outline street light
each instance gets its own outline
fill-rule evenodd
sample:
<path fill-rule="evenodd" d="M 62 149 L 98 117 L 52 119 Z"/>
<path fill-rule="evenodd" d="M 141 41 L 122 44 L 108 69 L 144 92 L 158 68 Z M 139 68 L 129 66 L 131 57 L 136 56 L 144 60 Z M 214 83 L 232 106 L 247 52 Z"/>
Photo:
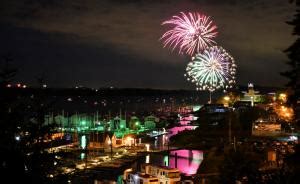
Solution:
<path fill-rule="evenodd" d="M 285 103 L 287 100 L 287 94 L 283 93 L 282 93 L 279 95 L 279 99 L 283 102 Z"/>
<path fill-rule="evenodd" d="M 15 136 L 15 140 L 18 141 L 20 141 L 20 136 Z"/>
<path fill-rule="evenodd" d="M 229 101 L 230 99 L 230 97 L 229 96 L 225 96 L 223 99 L 226 101 Z"/>
<path fill-rule="evenodd" d="M 224 98 L 223 96 L 224 102 L 225 100 L 224 106 L 227 107 L 229 106 L 230 97 L 229 96 L 225 96 Z"/>

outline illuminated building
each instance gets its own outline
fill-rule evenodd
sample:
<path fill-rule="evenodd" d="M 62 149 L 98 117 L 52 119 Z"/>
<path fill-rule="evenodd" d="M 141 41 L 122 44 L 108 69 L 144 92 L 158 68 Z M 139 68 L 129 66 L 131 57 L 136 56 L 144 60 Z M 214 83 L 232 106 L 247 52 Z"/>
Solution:
<path fill-rule="evenodd" d="M 138 130 L 140 128 L 141 124 L 139 120 L 136 116 L 132 116 L 130 119 L 129 124 L 129 128 L 133 130 Z"/>
<path fill-rule="evenodd" d="M 154 129 L 156 127 L 156 123 L 160 120 L 154 116 L 148 116 L 146 117 L 145 117 L 144 121 L 144 125 L 145 129 Z"/>
<path fill-rule="evenodd" d="M 115 118 L 111 120 L 111 130 L 126 129 L 127 125 L 126 127 L 126 120 L 122 119 L 118 117 L 115 117 Z"/>
<path fill-rule="evenodd" d="M 254 89 L 254 85 L 251 83 L 249 83 L 248 86 L 248 90 L 247 92 L 243 92 L 244 94 L 242 98 L 241 97 L 240 101 L 245 102 L 250 102 L 252 107 L 253 106 L 254 106 L 255 103 L 260 102 L 261 102 L 262 98 L 262 95 L 259 94 L 259 91 L 255 91 Z"/>
<path fill-rule="evenodd" d="M 116 134 L 105 132 L 90 132 L 89 137 L 89 148 L 109 148 L 111 143 L 113 147 L 116 147 L 117 145 L 117 139 L 115 135 Z M 121 143 L 119 146 L 120 146 L 123 144 Z"/>
<path fill-rule="evenodd" d="M 255 121 L 252 126 L 252 135 L 261 136 L 273 136 L 281 134 L 281 124 L 273 121 L 267 120 L 259 119 Z"/>
<path fill-rule="evenodd" d="M 112 147 L 116 147 L 125 145 L 127 146 L 131 146 L 136 144 L 135 135 L 148 130 L 154 130 L 159 119 L 154 116 L 149 116 L 145 117 L 145 121 L 143 124 L 136 116 L 132 116 L 129 122 L 129 128 L 127 125 L 126 120 L 121 118 L 118 116 L 110 120 L 103 119 L 99 121 L 98 115 L 79 114 L 75 114 L 70 116 L 64 116 L 63 112 L 60 114 L 55 116 L 51 114 L 45 116 L 45 124 L 47 125 L 56 123 L 57 127 L 50 135 L 52 139 L 65 139 L 72 142 L 77 143 L 83 150 L 82 141 L 86 144 L 85 148 L 94 149 L 103 148 L 107 147 L 109 142 L 112 143 Z"/>
<path fill-rule="evenodd" d="M 229 108 L 224 106 L 223 104 L 206 104 L 200 108 L 200 110 L 194 113 L 197 118 L 198 116 L 197 122 L 201 122 L 201 126 L 206 126 L 223 127 L 223 126 L 226 122 L 226 118 L 228 114 L 229 110 Z"/>

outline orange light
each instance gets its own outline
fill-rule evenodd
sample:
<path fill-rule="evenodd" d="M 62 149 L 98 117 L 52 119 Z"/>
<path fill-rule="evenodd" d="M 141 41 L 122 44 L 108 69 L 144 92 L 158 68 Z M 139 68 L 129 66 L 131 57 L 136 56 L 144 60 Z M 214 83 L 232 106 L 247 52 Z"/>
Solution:
<path fill-rule="evenodd" d="M 226 101 L 229 101 L 230 99 L 230 97 L 229 96 L 225 96 L 223 99 Z"/>

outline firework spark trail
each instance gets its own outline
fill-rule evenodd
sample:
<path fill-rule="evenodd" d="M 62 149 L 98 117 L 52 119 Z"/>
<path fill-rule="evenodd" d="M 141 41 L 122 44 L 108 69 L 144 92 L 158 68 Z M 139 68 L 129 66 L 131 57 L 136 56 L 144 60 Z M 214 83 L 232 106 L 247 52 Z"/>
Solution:
<path fill-rule="evenodd" d="M 222 47 L 214 46 L 207 49 L 201 54 L 199 53 L 195 55 L 190 63 L 189 62 L 186 69 L 187 73 L 186 76 L 188 77 L 188 81 L 190 81 L 196 84 L 198 90 L 205 90 L 214 91 L 221 88 L 225 89 L 232 88 L 235 81 L 236 66 L 233 57 L 228 54 Z"/>
<path fill-rule="evenodd" d="M 209 46 L 215 45 L 217 43 L 213 40 L 217 35 L 216 26 L 210 18 L 209 16 L 198 14 L 200 13 L 193 13 L 189 12 L 188 14 L 182 13 L 178 16 L 173 16 L 172 19 L 163 22 L 162 25 L 166 25 L 170 24 L 175 26 L 172 29 L 163 34 L 161 38 L 164 42 L 164 47 L 168 46 L 173 49 L 178 48 L 180 53 L 184 52 L 189 55 L 193 55 L 197 53 L 201 52 Z"/>

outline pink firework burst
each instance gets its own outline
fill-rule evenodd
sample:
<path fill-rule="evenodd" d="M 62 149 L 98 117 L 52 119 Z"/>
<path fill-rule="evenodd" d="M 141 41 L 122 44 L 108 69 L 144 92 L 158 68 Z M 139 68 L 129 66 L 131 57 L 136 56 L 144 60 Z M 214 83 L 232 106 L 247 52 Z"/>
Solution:
<path fill-rule="evenodd" d="M 173 16 L 172 19 L 163 22 L 162 25 L 170 24 L 175 26 L 173 28 L 162 35 L 161 39 L 164 40 L 164 47 L 169 46 L 174 50 L 175 48 L 179 48 L 179 53 L 185 53 L 192 56 L 196 53 L 201 52 L 209 46 L 215 45 L 217 43 L 213 40 L 217 35 L 217 30 L 216 32 L 217 27 L 210 18 L 209 16 L 204 15 L 197 13 L 193 13 L 189 12 L 188 14 L 182 13 L 178 16 Z"/>

